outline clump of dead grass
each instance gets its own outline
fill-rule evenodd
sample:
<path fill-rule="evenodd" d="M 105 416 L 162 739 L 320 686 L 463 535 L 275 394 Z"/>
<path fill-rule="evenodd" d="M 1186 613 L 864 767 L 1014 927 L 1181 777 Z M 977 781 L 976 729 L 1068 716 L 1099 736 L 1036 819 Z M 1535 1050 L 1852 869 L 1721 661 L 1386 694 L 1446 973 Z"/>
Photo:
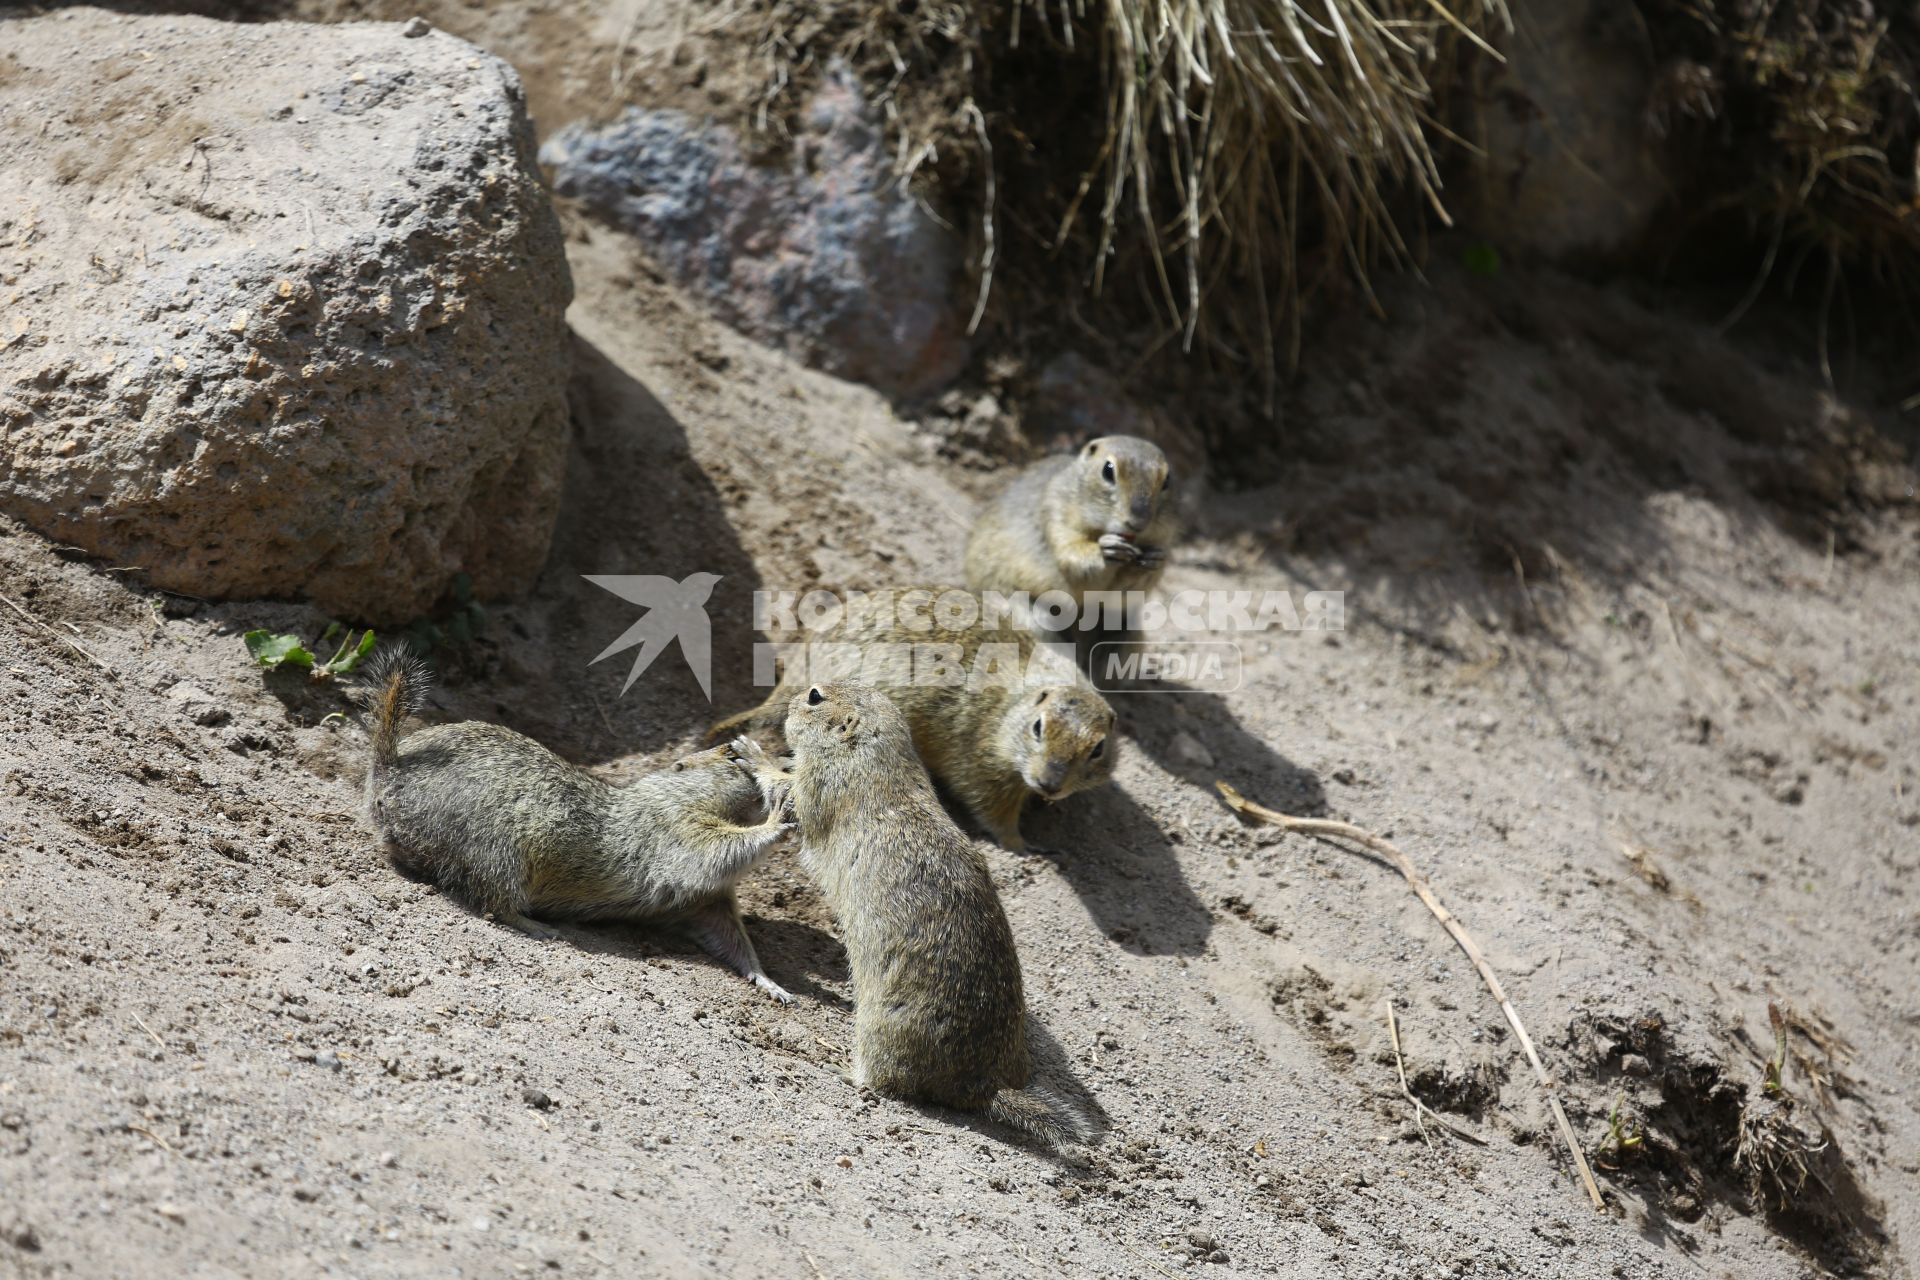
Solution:
<path fill-rule="evenodd" d="M 1759 1091 L 1748 1098 L 1739 1115 L 1733 1165 L 1746 1179 L 1748 1192 L 1756 1202 L 1775 1210 L 1790 1208 L 1800 1201 L 1812 1171 L 1810 1166 L 1827 1147 L 1825 1139 L 1807 1134 L 1794 1119 L 1795 1103 L 1783 1082 L 1788 1061 L 1788 1033 L 1786 1019 L 1777 1006 L 1770 1003 L 1768 1011 L 1774 1038 L 1774 1051 L 1767 1061 Z"/>
<path fill-rule="evenodd" d="M 1808 264 L 1819 270 L 1822 362 L 1826 364 L 1825 318 L 1849 271 L 1905 297 L 1920 281 L 1920 9 L 1907 5 L 1796 0 L 1640 0 L 1656 58 L 1663 66 L 1649 110 L 1650 125 L 1690 151 L 1684 170 L 1693 176 L 1686 206 L 1703 223 L 1726 211 L 1743 216 L 1763 248 L 1753 287 L 1729 320 L 1737 319 L 1776 276 L 1790 289 Z"/>
<path fill-rule="evenodd" d="M 977 211 L 976 247 L 983 305 L 1000 270 L 1022 295 L 1031 289 L 1058 298 L 1063 272 L 1094 294 L 1142 304 L 1159 328 L 1159 341 L 1207 342 L 1244 364 L 1297 356 L 1301 299 L 1336 268 L 1366 291 L 1375 265 L 1412 259 L 1396 202 L 1410 192 L 1446 221 L 1435 145 L 1446 138 L 1439 107 L 1467 44 L 1492 55 L 1488 37 L 1510 26 L 1504 0 L 993 0 L 970 5 L 903 0 L 766 1 L 749 12 L 765 62 L 760 121 L 772 129 L 812 70 L 838 58 L 862 71 L 887 115 L 902 178 L 931 174 L 967 190 Z"/>

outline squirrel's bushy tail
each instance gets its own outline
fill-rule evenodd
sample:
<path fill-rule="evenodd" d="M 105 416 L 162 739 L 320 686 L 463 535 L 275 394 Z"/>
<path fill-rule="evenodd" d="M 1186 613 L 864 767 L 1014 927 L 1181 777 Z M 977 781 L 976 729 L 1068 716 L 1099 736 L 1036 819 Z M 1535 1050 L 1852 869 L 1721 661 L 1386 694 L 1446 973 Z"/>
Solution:
<path fill-rule="evenodd" d="M 1098 1143 L 1104 1132 L 1104 1125 L 1089 1109 L 1036 1079 L 1022 1089 L 1001 1089 L 987 1104 L 985 1112 L 990 1119 L 1022 1132 L 1061 1155 L 1081 1155 Z"/>
<path fill-rule="evenodd" d="M 432 680 L 431 670 L 407 645 L 399 645 L 377 653 L 368 665 L 369 727 L 374 770 L 390 765 L 397 759 L 399 728 L 405 718 L 423 709 Z"/>

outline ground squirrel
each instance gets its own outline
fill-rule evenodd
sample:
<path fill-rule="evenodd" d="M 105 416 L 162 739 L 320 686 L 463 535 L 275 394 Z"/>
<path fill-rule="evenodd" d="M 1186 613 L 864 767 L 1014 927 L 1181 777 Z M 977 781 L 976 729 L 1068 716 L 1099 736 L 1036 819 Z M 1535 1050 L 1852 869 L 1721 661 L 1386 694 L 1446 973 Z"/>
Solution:
<path fill-rule="evenodd" d="M 1026 468 L 983 510 L 971 529 L 964 556 L 967 584 L 977 591 L 1024 592 L 1034 599 L 1048 591 L 1066 591 L 1080 605 L 1089 591 L 1150 591 L 1164 570 L 1169 545 L 1177 533 L 1174 517 L 1166 500 L 1170 474 L 1164 453 L 1150 441 L 1128 435 L 1095 438 L 1074 453 L 1050 456 Z"/>
<path fill-rule="evenodd" d="M 784 1003 L 791 997 L 765 974 L 742 924 L 733 885 L 787 829 L 785 783 L 759 746 L 746 740 L 695 754 L 617 788 L 509 728 L 473 721 L 428 727 L 400 740 L 399 724 L 423 704 L 428 678 L 423 665 L 397 655 L 378 662 L 371 680 L 371 762 L 367 782 L 367 815 L 397 871 L 435 884 L 466 907 L 538 937 L 556 936 L 535 919 L 630 919 L 682 928 L 705 950 Z"/>
<path fill-rule="evenodd" d="M 952 626 L 928 602 L 956 593 L 978 602 L 978 597 L 957 588 L 913 587 L 894 593 L 892 607 L 847 610 L 837 625 L 805 637 L 809 645 L 856 645 L 863 654 L 880 652 L 875 646 L 913 646 L 914 669 L 894 671 L 886 681 L 868 679 L 904 712 L 916 748 L 926 768 L 955 801 L 997 841 L 1017 853 L 1028 849 L 1019 824 L 1030 795 L 1052 802 L 1111 780 L 1118 751 L 1112 708 L 1068 659 L 1048 661 L 1032 630 L 974 614 L 969 625 Z M 822 674 L 799 663 L 760 707 L 719 721 L 709 732 L 710 741 L 743 727 L 759 729 L 781 725 L 792 698 Z M 926 683 L 921 655 L 931 655 L 955 676 Z M 991 672 L 983 667 L 1002 658 Z"/>
<path fill-rule="evenodd" d="M 851 964 L 855 1006 L 851 1080 L 855 1085 L 899 1098 L 980 1111 L 1059 1150 L 1073 1151 L 1098 1139 L 1097 1120 L 1075 1102 L 1033 1077 L 1020 968 L 1010 927 L 982 857 L 943 810 L 915 753 L 905 717 L 881 691 L 863 686 L 821 684 L 793 698 L 784 729 L 793 751 L 792 798 L 801 836 L 801 859 L 836 918 Z"/>

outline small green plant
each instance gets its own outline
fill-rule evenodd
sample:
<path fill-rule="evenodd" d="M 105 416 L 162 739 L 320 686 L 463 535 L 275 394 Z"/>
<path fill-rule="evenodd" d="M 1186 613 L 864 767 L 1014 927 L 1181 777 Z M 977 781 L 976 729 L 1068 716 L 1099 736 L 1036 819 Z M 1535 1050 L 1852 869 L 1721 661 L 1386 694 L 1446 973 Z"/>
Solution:
<path fill-rule="evenodd" d="M 1608 1141 L 1607 1153 L 1616 1165 L 1622 1162 L 1643 1147 L 1645 1140 L 1644 1132 L 1629 1125 L 1622 1115 L 1624 1096 L 1623 1092 L 1617 1094 L 1608 1117 Z"/>
<path fill-rule="evenodd" d="M 1762 1085 L 1763 1091 L 1768 1097 L 1781 1097 L 1784 1093 L 1784 1073 L 1787 1057 L 1787 1028 L 1785 1020 L 1777 1006 L 1770 1001 L 1768 1008 L 1769 1018 L 1775 1038 L 1775 1052 L 1767 1061 Z"/>
<path fill-rule="evenodd" d="M 259 629 L 247 632 L 243 638 L 249 654 L 258 665 L 268 670 L 299 668 L 307 670 L 313 680 L 322 681 L 351 673 L 375 649 L 376 635 L 371 629 L 365 631 L 356 644 L 352 629 L 332 621 L 312 650 L 307 647 L 300 636 Z M 317 659 L 316 650 L 324 652 L 337 636 L 340 642 L 331 657 L 323 662 Z"/>

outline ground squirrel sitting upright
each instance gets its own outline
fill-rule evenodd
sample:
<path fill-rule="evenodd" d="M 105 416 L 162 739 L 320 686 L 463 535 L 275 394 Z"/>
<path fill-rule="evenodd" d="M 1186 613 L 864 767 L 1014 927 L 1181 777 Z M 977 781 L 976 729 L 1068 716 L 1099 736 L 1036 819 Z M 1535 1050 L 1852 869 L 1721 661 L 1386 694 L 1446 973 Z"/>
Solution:
<path fill-rule="evenodd" d="M 1178 532 L 1167 499 L 1169 472 L 1166 456 L 1152 442 L 1133 436 L 1108 436 L 1091 441 L 1073 453 L 1048 457 L 1023 470 L 981 513 L 971 531 L 964 556 L 967 584 L 976 591 L 1023 592 L 1035 598 L 1048 591 L 1066 591 L 1080 605 L 1089 591 L 1149 591 L 1163 572 L 1170 543 Z"/>
<path fill-rule="evenodd" d="M 1067 660 L 1035 662 L 1037 636 L 1022 625 L 1005 625 L 981 615 L 977 597 L 958 588 L 913 587 L 894 594 L 891 606 L 848 610 L 837 625 L 806 638 L 808 645 L 857 645 L 861 653 L 912 646 L 913 668 L 899 670 L 884 682 L 866 677 L 905 714 L 915 747 L 929 772 L 963 809 L 1003 846 L 1019 853 L 1028 847 L 1019 827 L 1030 795 L 1052 802 L 1111 780 L 1118 752 L 1113 708 Z M 722 720 L 709 731 L 709 741 L 743 727 L 766 728 L 781 725 L 793 697 L 822 673 L 789 667 L 781 683 L 760 707 Z M 945 623 L 932 601 L 953 598 L 949 592 L 973 602 L 972 622 L 958 626 Z M 925 658 L 941 665 L 949 677 L 929 680 Z M 1006 659 L 991 673 L 983 669 L 996 656 Z"/>
<path fill-rule="evenodd" d="M 801 859 L 833 912 L 849 956 L 854 988 L 853 1084 L 899 1098 L 981 1111 L 1058 1149 L 1071 1150 L 1098 1140 L 1097 1121 L 1065 1095 L 1036 1081 L 1028 1046 L 1022 980 L 1011 929 L 982 857 L 942 809 L 898 709 L 877 690 L 860 686 L 815 686 L 793 699 L 784 730 L 793 750 L 792 797 L 802 840 Z"/>
<path fill-rule="evenodd" d="M 470 909 L 539 937 L 555 936 L 532 916 L 555 920 L 630 919 L 683 928 L 702 948 L 784 1003 L 791 997 L 765 974 L 741 920 L 733 885 L 786 830 L 784 782 L 760 748 L 748 741 L 697 753 L 624 786 L 614 787 L 510 728 L 474 721 L 428 727 L 400 740 L 399 726 L 424 700 L 428 673 L 409 657 L 380 660 L 373 671 L 367 815 L 394 866 L 407 876 L 433 882 Z"/>

